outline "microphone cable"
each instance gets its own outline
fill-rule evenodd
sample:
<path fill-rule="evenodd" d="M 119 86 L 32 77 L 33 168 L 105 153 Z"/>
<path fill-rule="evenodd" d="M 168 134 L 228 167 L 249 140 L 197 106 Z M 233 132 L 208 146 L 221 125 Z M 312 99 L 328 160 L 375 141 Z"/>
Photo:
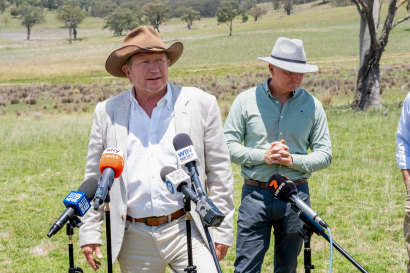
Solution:
<path fill-rule="evenodd" d="M 327 230 L 329 234 L 330 251 L 330 256 L 329 271 L 327 272 L 331 273 L 332 268 L 333 254 L 333 242 L 331 232 L 329 227 L 327 227 Z"/>

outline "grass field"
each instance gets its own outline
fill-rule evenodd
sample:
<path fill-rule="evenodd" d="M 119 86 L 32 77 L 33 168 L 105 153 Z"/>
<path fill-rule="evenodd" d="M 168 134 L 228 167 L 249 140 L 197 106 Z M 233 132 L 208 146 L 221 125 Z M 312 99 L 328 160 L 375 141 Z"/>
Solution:
<path fill-rule="evenodd" d="M 298 6 L 294 15 L 289 16 L 273 11 L 269 4 L 270 12 L 257 22 L 235 23 L 232 37 L 228 37 L 228 26 L 216 24 L 216 18 L 205 18 L 195 23 L 191 31 L 184 29 L 184 23 L 177 19 L 173 19 L 160 26 L 161 36 L 169 43 L 180 39 L 186 47 L 181 59 L 170 70 L 170 80 L 178 84 L 197 86 L 217 96 L 223 118 L 228 112 L 233 98 L 240 92 L 263 81 L 268 76 L 265 64 L 257 61 L 256 56 L 268 56 L 277 37 L 282 36 L 303 38 L 309 60 L 319 66 L 321 72 L 311 75 L 306 75 L 303 86 L 321 100 L 327 113 L 333 148 L 333 162 L 328 169 L 314 173 L 309 181 L 312 206 L 330 226 L 334 240 L 370 272 L 405 272 L 407 257 L 402 231 L 404 211 L 405 190 L 400 173 L 395 164 L 395 133 L 400 113 L 398 105 L 410 89 L 410 22 L 405 22 L 393 30 L 381 63 L 382 94 L 383 108 L 377 111 L 357 112 L 350 110 L 349 103 L 353 100 L 358 60 L 359 17 L 354 7 L 334 8 L 327 5 Z M 109 53 L 120 45 L 121 39 L 102 29 L 102 20 L 89 18 L 79 27 L 79 39 L 69 46 L 67 30 L 56 22 L 52 13 L 47 14 L 47 23 L 33 29 L 31 41 L 25 41 L 26 33 L 17 20 L 10 18 L 8 24 L 3 24 L 5 13 L 0 15 L 0 184 L 4 194 L 0 201 L 0 273 L 67 272 L 68 264 L 67 239 L 64 229 L 50 239 L 46 235 L 50 226 L 63 210 L 62 201 L 69 191 L 76 189 L 82 182 L 93 109 L 96 103 L 127 88 L 128 82 L 110 77 L 104 70 L 104 62 Z M 312 240 L 314 272 L 327 272 L 329 264 L 329 245 L 323 238 L 313 235 Z M 333 273 L 359 272 L 344 257 L 334 250 Z M 83 268 L 85 272 L 92 272 L 78 249 L 78 230 L 75 230 L 75 265 Z M 238 166 L 233 165 L 235 180 L 235 205 L 239 207 L 242 181 Z M 232 272 L 236 248 L 232 246 L 222 264 L 223 272 Z M 265 258 L 262 272 L 272 272 L 272 248 Z M 304 272 L 301 254 L 298 272 Z M 395 18 L 401 18 L 406 13 L 401 10 Z M 104 259 L 101 272 L 107 272 Z M 19 102 L 11 104 L 11 98 L 16 98 Z M 27 104 L 29 98 L 36 103 Z M 114 272 L 120 272 L 117 265 Z"/>

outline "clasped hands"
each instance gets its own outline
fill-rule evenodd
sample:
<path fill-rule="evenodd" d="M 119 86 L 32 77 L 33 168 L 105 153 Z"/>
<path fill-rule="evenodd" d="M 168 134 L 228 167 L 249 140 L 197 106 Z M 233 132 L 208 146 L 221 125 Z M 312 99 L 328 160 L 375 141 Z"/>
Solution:
<path fill-rule="evenodd" d="M 276 141 L 271 143 L 269 148 L 265 153 L 264 160 L 265 158 L 265 163 L 270 165 L 272 164 L 283 165 L 288 167 L 292 166 L 293 162 L 292 156 L 289 152 L 289 147 L 283 143 L 285 143 L 284 139 L 280 141 Z"/>

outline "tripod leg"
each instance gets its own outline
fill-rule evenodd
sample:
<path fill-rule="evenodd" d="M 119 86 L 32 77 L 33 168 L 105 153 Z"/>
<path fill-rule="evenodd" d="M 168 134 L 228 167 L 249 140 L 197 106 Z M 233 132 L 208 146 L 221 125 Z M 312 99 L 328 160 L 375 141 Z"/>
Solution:
<path fill-rule="evenodd" d="M 188 260 L 188 266 L 183 270 L 190 273 L 196 273 L 196 267 L 193 263 L 192 250 L 192 240 L 191 229 L 190 210 L 190 199 L 186 197 L 183 198 L 184 204 L 185 217 L 186 225 L 187 240 Z"/>
<path fill-rule="evenodd" d="M 299 235 L 303 238 L 304 244 L 304 265 L 305 271 L 306 273 L 310 273 L 314 268 L 314 265 L 312 265 L 311 260 L 311 252 L 310 241 L 312 234 L 312 230 L 311 232 L 310 228 L 305 225 L 304 225 L 302 229 L 299 230 Z"/>

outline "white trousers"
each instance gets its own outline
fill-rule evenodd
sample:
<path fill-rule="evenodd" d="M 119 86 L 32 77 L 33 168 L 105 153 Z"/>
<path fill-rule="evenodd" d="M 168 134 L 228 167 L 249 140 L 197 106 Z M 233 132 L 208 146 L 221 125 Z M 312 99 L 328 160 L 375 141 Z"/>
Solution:
<path fill-rule="evenodd" d="M 118 259 L 122 273 L 130 273 L 149 272 L 158 273 L 165 272 L 167 264 L 175 272 L 184 273 L 184 269 L 188 266 L 188 255 L 185 216 L 168 223 L 158 226 L 148 226 L 143 223 L 138 223 L 127 221 L 127 227 Z M 203 240 L 193 221 L 191 219 L 192 249 L 193 263 L 197 268 L 197 273 L 210 273 L 217 272 L 214 261 L 210 252 Z"/>

